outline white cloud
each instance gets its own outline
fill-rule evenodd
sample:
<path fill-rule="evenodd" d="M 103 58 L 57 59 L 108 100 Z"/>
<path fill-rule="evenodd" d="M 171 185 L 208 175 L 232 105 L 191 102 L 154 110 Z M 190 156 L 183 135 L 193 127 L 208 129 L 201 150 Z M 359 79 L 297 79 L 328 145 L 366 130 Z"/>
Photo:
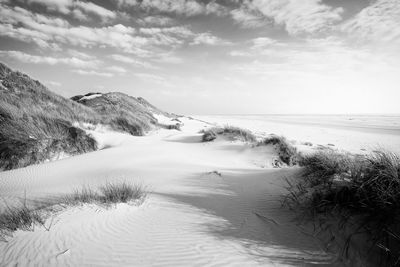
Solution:
<path fill-rule="evenodd" d="M 142 28 L 137 30 L 133 27 L 119 24 L 103 27 L 73 26 L 67 21 L 59 18 L 53 20 L 53 17 L 35 14 L 25 9 L 17 7 L 12 8 L 7 6 L 3 6 L 0 10 L 0 35 L 7 36 L 26 42 L 34 42 L 42 48 L 52 48 L 60 50 L 60 44 L 66 44 L 90 48 L 95 47 L 110 47 L 118 49 L 122 51 L 145 57 L 155 53 L 151 52 L 152 46 L 165 46 L 174 47 L 182 44 L 190 37 L 195 35 L 187 26 L 161 27 Z"/>
<path fill-rule="evenodd" d="M 262 27 L 267 25 L 271 22 L 263 15 L 259 12 L 250 11 L 243 8 L 237 8 L 239 9 L 235 9 L 230 12 L 232 19 L 242 27 L 245 28 L 253 28 Z"/>
<path fill-rule="evenodd" d="M 72 72 L 82 75 L 98 76 L 105 77 L 113 77 L 114 75 L 113 73 L 103 72 L 102 72 L 91 70 L 90 71 L 78 69 L 76 70 L 72 70 Z"/>
<path fill-rule="evenodd" d="M 121 7 L 129 7 L 136 6 L 140 3 L 139 2 L 138 0 L 114 0 L 120 8 Z"/>
<path fill-rule="evenodd" d="M 96 4 L 91 2 L 71 0 L 25 0 L 29 4 L 38 4 L 44 6 L 51 11 L 55 11 L 59 12 L 63 14 L 72 14 L 76 18 L 84 21 L 89 19 L 85 13 L 93 14 L 99 17 L 103 20 L 113 19 L 116 18 L 116 13 Z"/>
<path fill-rule="evenodd" d="M 41 15 L 34 14 L 27 10 L 18 7 L 12 8 L 4 6 L 0 11 L 0 21 L 2 25 L 0 29 L 0 35 L 10 36 L 25 41 L 33 41 L 39 45 L 46 43 L 69 44 L 85 47 L 102 46 L 107 46 L 116 48 L 127 51 L 143 45 L 148 44 L 149 40 L 146 38 L 134 35 L 136 31 L 135 28 L 119 24 L 111 26 L 95 28 L 84 26 L 72 26 L 65 20 L 59 19 L 55 19 Z"/>
<path fill-rule="evenodd" d="M 250 56 L 251 54 L 251 53 L 244 51 L 237 50 L 233 50 L 229 52 L 229 55 L 235 57 L 239 57 Z"/>
<path fill-rule="evenodd" d="M 194 0 L 143 0 L 140 5 L 140 7 L 149 12 L 154 11 L 165 13 L 172 13 L 188 17 L 203 14 L 211 14 L 222 15 L 226 13 L 226 8 L 220 5 L 214 1 L 212 1 L 207 4 L 202 3 Z"/>
<path fill-rule="evenodd" d="M 116 18 L 116 13 L 113 12 L 105 8 L 95 4 L 91 2 L 86 2 L 78 1 L 74 3 L 74 7 L 75 6 L 81 9 L 87 13 L 95 14 L 104 20 L 112 19 Z"/>
<path fill-rule="evenodd" d="M 369 41 L 386 43 L 393 42 L 400 44 L 400 0 L 378 0 L 362 10 L 353 18 L 346 22 L 341 26 L 341 30 L 347 33 L 349 36 L 358 38 Z"/>
<path fill-rule="evenodd" d="M 170 26 L 176 24 L 176 21 L 173 19 L 169 17 L 157 15 L 155 16 L 146 16 L 145 18 L 139 19 L 137 21 L 140 25 L 147 26 L 147 25 L 158 26 Z"/>
<path fill-rule="evenodd" d="M 167 79 L 159 75 L 148 73 L 135 73 L 134 75 L 144 81 L 152 83 L 160 84 L 166 86 L 170 85 L 170 84 Z"/>
<path fill-rule="evenodd" d="M 283 25 L 288 33 L 292 35 L 295 35 L 307 33 L 317 33 L 328 30 L 336 23 L 342 19 L 341 15 L 344 9 L 340 8 L 334 8 L 322 3 L 322 0 L 306 0 L 302 1 L 294 0 L 255 0 L 251 2 L 246 2 L 247 8 L 251 10 L 254 9 L 260 12 L 265 16 L 273 20 L 278 25 Z"/>
<path fill-rule="evenodd" d="M 133 58 L 126 56 L 118 54 L 113 54 L 113 55 L 108 56 L 114 60 L 125 63 L 140 67 L 147 68 L 156 68 L 153 66 L 149 63 L 143 61 L 137 60 Z"/>
<path fill-rule="evenodd" d="M 124 68 L 119 66 L 110 66 L 105 69 L 107 70 L 115 73 L 122 74 L 126 73 L 128 71 Z"/>
<path fill-rule="evenodd" d="M 191 43 L 191 45 L 199 45 L 203 44 L 208 45 L 227 45 L 231 44 L 231 42 L 224 40 L 216 36 L 215 36 L 210 33 L 203 33 L 196 35 Z"/>
<path fill-rule="evenodd" d="M 69 58 L 55 57 L 44 56 L 32 55 L 19 51 L 0 51 L 0 55 L 7 56 L 18 60 L 25 63 L 40 64 L 46 64 L 50 65 L 63 64 L 68 65 L 72 67 L 83 68 L 95 68 L 101 63 L 97 60 L 93 60 L 89 61 L 88 60 L 84 60 L 74 57 Z"/>
<path fill-rule="evenodd" d="M 73 2 L 73 0 L 27 0 L 27 3 L 31 4 L 32 3 L 39 4 L 46 7 L 48 10 L 57 11 L 65 14 L 69 13 L 70 10 L 69 9 Z"/>
<path fill-rule="evenodd" d="M 73 17 L 81 21 L 88 21 L 90 20 L 88 16 L 85 14 L 79 9 L 73 9 L 71 13 Z"/>
<path fill-rule="evenodd" d="M 254 39 L 250 42 L 253 44 L 251 48 L 254 49 L 260 49 L 276 44 L 277 42 L 276 40 L 266 37 L 259 37 Z"/>

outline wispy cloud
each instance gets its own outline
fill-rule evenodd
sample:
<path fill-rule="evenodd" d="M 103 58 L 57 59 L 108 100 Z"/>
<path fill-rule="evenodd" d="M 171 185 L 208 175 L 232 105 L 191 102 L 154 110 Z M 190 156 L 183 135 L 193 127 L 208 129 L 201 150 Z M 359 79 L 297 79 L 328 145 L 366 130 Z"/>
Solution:
<path fill-rule="evenodd" d="M 0 56 L 5 56 L 16 59 L 22 62 L 36 64 L 46 64 L 50 65 L 63 64 L 68 65 L 72 67 L 83 68 L 95 68 L 99 66 L 100 62 L 99 60 L 84 60 L 74 57 L 69 58 L 55 57 L 44 56 L 32 55 L 19 51 L 0 51 Z"/>
<path fill-rule="evenodd" d="M 103 77 L 107 77 L 109 78 L 114 76 L 114 74 L 112 73 L 107 72 L 103 72 L 91 70 L 84 70 L 78 69 L 76 70 L 72 70 L 72 72 L 82 75 L 98 76 Z"/>
<path fill-rule="evenodd" d="M 98 5 L 91 2 L 84 2 L 78 1 L 75 3 L 75 7 L 76 7 L 84 11 L 84 12 L 93 14 L 99 17 L 103 20 L 105 21 L 107 20 L 116 18 L 116 13 L 107 9 L 103 7 Z"/>
<path fill-rule="evenodd" d="M 364 41 L 380 42 L 387 43 L 393 42 L 400 46 L 400 1 L 396 0 L 378 0 L 362 10 L 353 18 L 341 25 L 341 30 L 350 36 L 353 36 Z"/>
<path fill-rule="evenodd" d="M 303 1 L 291 0 L 255 0 L 251 2 L 246 2 L 247 8 L 251 10 L 254 9 L 262 13 L 264 16 L 273 20 L 275 24 L 284 26 L 287 32 L 292 35 L 316 33 L 328 30 L 336 23 L 342 20 L 341 15 L 344 9 L 340 8 L 334 8 L 322 3 L 322 0 L 307 0 Z"/>
<path fill-rule="evenodd" d="M 264 27 L 269 24 L 271 24 L 271 21 L 265 17 L 262 13 L 256 10 L 250 10 L 243 7 L 240 8 L 236 9 L 235 9 L 230 12 L 232 19 L 243 28 L 253 28 Z"/>
<path fill-rule="evenodd" d="M 155 68 L 154 66 L 147 62 L 142 61 L 132 58 L 133 57 L 117 54 L 113 54 L 108 57 L 112 58 L 114 60 L 136 66 L 144 68 Z"/>
<path fill-rule="evenodd" d="M 156 11 L 166 13 L 174 13 L 180 15 L 189 17 L 198 15 L 203 14 L 212 14 L 221 15 L 226 13 L 226 8 L 220 5 L 214 1 L 208 2 L 210 3 L 205 4 L 201 2 L 193 0 L 143 0 L 140 4 L 140 8 L 149 11 Z"/>
<path fill-rule="evenodd" d="M 197 35 L 196 35 L 191 43 L 191 45 L 229 45 L 232 43 L 228 41 L 218 37 L 210 33 L 202 33 Z"/>

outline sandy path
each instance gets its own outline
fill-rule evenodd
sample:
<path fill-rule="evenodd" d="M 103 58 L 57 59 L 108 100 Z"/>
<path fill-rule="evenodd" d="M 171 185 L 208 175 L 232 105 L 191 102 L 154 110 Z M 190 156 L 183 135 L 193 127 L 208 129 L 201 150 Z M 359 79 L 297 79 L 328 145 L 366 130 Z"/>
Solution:
<path fill-rule="evenodd" d="M 46 225 L 51 227 L 49 231 L 39 226 L 32 232 L 17 231 L 8 243 L 0 242 L 0 266 L 27 265 L 50 266 L 304 266 L 329 263 L 331 257 L 322 251 L 316 240 L 302 233 L 292 220 L 294 215 L 281 207 L 280 196 L 283 191 L 283 177 L 294 174 L 295 169 L 269 169 L 274 153 L 268 148 L 255 149 L 239 142 L 222 141 L 202 144 L 196 131 L 204 125 L 198 122 L 187 120 L 183 132 L 163 130 L 146 137 L 123 137 L 119 146 L 46 164 L 0 173 L 0 193 L 9 203 L 13 203 L 26 192 L 28 199 L 45 199 L 52 195 L 68 192 L 80 185 L 98 185 L 115 179 L 132 180 L 142 183 L 150 188 L 152 192 L 144 204 L 139 207 L 121 204 L 115 208 L 107 209 L 91 206 L 83 206 L 63 210 L 47 220 Z M 222 175 L 207 173 L 218 170 Z"/>

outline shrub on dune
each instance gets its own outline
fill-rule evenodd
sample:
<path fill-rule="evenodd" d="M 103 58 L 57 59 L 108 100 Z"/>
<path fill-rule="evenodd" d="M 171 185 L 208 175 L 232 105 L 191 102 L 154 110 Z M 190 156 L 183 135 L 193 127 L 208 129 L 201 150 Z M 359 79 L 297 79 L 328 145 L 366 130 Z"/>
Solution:
<path fill-rule="evenodd" d="M 298 160 L 298 153 L 296 148 L 292 145 L 289 142 L 285 137 L 281 136 L 272 135 L 272 136 L 266 138 L 257 144 L 260 145 L 273 145 L 275 148 L 281 161 L 285 163 L 290 166 L 291 166 L 296 164 Z"/>
<path fill-rule="evenodd" d="M 110 93 L 104 94 L 92 93 L 67 99 L 52 92 L 39 82 L 22 73 L 12 70 L 0 62 L 0 170 L 7 170 L 44 162 L 63 154 L 74 155 L 92 151 L 97 149 L 95 140 L 77 125 L 89 124 L 94 125 L 100 124 L 105 125 L 114 130 L 128 133 L 132 135 L 144 135 L 149 130 L 157 123 L 152 113 L 160 113 L 165 114 L 142 98 L 136 98 L 120 93 Z"/>
<path fill-rule="evenodd" d="M 237 139 L 242 141 L 251 142 L 256 142 L 257 140 L 256 136 L 250 131 L 249 130 L 233 126 L 226 126 L 222 127 L 214 127 L 204 130 L 200 132 L 204 134 L 202 138 L 203 142 L 207 142 L 215 140 L 218 135 L 224 135 L 234 139 Z"/>
<path fill-rule="evenodd" d="M 287 203 L 301 207 L 303 211 L 309 214 L 323 214 L 338 218 L 345 222 L 356 220 L 355 228 L 358 232 L 362 232 L 370 238 L 372 246 L 379 249 L 386 257 L 385 261 L 390 265 L 400 260 L 400 230 L 398 226 L 400 222 L 400 159 L 398 155 L 387 151 L 378 151 L 366 156 L 343 154 L 332 151 L 326 151 L 302 157 L 300 163 L 303 168 L 302 177 L 299 182 L 290 186 L 290 192 L 286 199 Z M 356 234 L 355 231 L 349 238 Z"/>

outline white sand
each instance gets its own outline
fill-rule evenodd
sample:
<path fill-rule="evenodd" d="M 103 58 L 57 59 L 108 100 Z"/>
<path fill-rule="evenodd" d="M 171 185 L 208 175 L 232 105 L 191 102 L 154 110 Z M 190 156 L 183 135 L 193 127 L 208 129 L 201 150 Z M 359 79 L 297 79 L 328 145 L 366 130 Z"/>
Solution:
<path fill-rule="evenodd" d="M 46 227 L 50 227 L 49 232 L 42 226 L 36 226 L 34 231 L 18 231 L 5 242 L 0 242 L 0 266 L 225 266 L 299 266 L 330 262 L 333 257 L 323 251 L 318 241 L 306 234 L 293 221 L 293 214 L 280 206 L 281 195 L 284 191 L 284 178 L 297 173 L 297 168 L 272 169 L 270 164 L 276 156 L 272 148 L 266 147 L 253 148 L 245 143 L 220 140 L 209 143 L 200 143 L 201 135 L 197 132 L 208 125 L 199 121 L 182 118 L 184 126 L 181 132 L 174 130 L 160 130 L 144 137 L 135 137 L 123 134 L 102 132 L 95 135 L 107 149 L 48 163 L 0 173 L 0 194 L 9 205 L 17 204 L 26 192 L 28 201 L 32 204 L 49 201 L 52 197 L 69 192 L 83 185 L 97 186 L 109 181 L 124 180 L 138 182 L 150 188 L 151 192 L 142 206 L 119 204 L 115 208 L 107 209 L 92 205 L 80 206 L 61 210 L 46 221 Z M 226 122 L 235 125 L 244 125 L 242 120 Z M 293 133 L 302 134 L 301 126 L 295 126 L 301 130 Z M 217 175 L 212 171 L 219 171 L 223 176 Z M 216 117 L 207 119 L 217 122 Z"/>

